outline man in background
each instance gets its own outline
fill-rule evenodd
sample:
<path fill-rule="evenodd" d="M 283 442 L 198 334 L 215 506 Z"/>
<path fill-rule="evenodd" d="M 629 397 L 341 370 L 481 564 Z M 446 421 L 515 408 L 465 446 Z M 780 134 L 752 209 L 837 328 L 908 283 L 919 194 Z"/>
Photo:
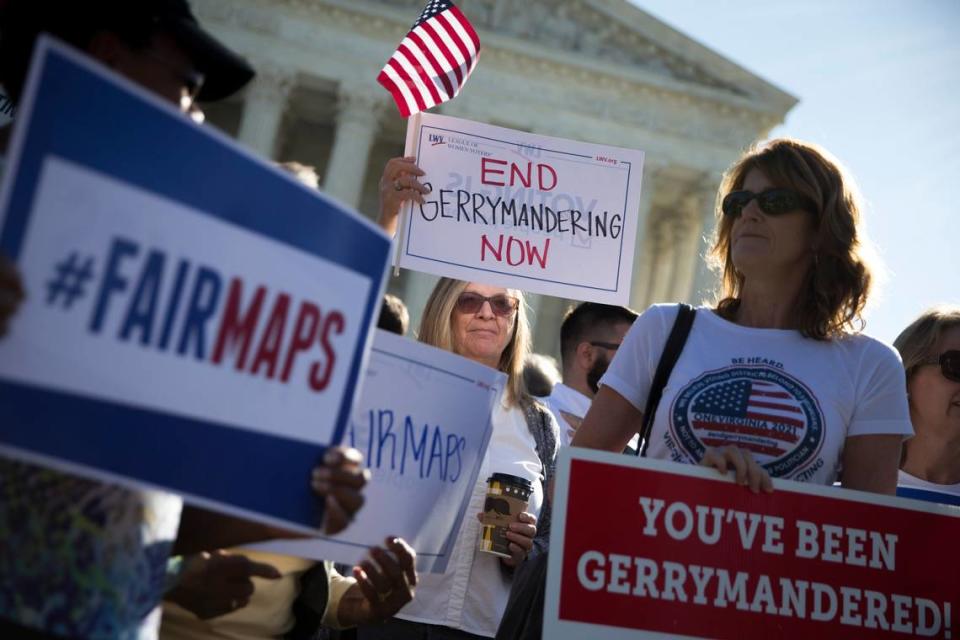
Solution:
<path fill-rule="evenodd" d="M 569 445 L 598 390 L 598 384 L 621 342 L 637 317 L 636 313 L 625 307 L 585 302 L 571 309 L 564 318 L 561 328 L 561 348 L 562 382 L 555 385 L 552 392 L 544 401 L 559 421 L 562 445 Z"/>

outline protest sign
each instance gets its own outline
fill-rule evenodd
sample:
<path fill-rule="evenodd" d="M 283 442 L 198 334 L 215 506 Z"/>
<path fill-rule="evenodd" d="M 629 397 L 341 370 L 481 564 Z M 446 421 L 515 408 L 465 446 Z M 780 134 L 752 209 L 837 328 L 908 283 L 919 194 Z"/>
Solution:
<path fill-rule="evenodd" d="M 590 637 L 599 640 L 618 638 L 860 638 L 957 637 L 957 609 L 960 604 L 960 572 L 956 572 L 956 541 L 960 535 L 960 509 L 861 492 L 775 480 L 773 494 L 754 494 L 711 469 L 585 450 L 565 449 L 559 455 L 544 622 L 545 636 L 554 639 Z"/>
<path fill-rule="evenodd" d="M 639 208 L 644 152 L 537 135 L 449 117 L 423 113 L 409 120 L 406 151 L 426 173 L 424 180 L 432 189 L 424 204 L 412 203 L 399 226 L 399 265 L 414 270 L 563 297 L 614 304 L 628 304 Z"/>
<path fill-rule="evenodd" d="M 374 312 L 378 309 L 389 259 L 389 241 L 379 229 L 252 155 L 210 128 L 200 127 L 177 110 L 62 45 L 45 40 L 39 45 L 20 112 L 0 210 L 0 251 L 16 259 L 28 295 L 0 349 L 0 402 L 4 406 L 0 448 L 11 454 L 104 479 L 170 489 L 211 507 L 309 532 L 316 523 L 316 501 L 309 488 L 310 470 L 328 444 L 339 442 L 348 421 Z"/>
<path fill-rule="evenodd" d="M 337 536 L 305 541 L 275 541 L 254 548 L 284 555 L 358 563 L 371 545 L 382 545 L 385 536 L 401 536 L 417 551 L 419 571 L 444 572 L 462 519 L 474 514 L 464 514 L 484 457 L 491 430 L 491 411 L 505 383 L 506 375 L 460 356 L 382 331 L 377 331 L 357 406 L 343 443 L 360 449 L 373 476 L 365 491 L 365 504 L 352 524 Z"/>

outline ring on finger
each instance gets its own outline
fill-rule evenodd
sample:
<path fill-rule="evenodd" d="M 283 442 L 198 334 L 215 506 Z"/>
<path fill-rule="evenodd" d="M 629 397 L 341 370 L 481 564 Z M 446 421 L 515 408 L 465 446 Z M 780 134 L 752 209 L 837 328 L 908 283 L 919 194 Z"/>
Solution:
<path fill-rule="evenodd" d="M 232 599 L 230 603 L 231 607 L 231 609 L 237 609 L 239 605 L 239 603 L 237 599 Z"/>
<path fill-rule="evenodd" d="M 400 179 L 395 179 L 393 182 L 394 189 L 397 191 L 402 191 L 404 188 L 401 184 L 399 180 Z"/>
<path fill-rule="evenodd" d="M 380 593 L 379 591 L 378 594 L 378 598 L 380 602 L 384 602 L 392 595 L 393 591 L 394 590 L 390 589 L 385 592 Z"/>

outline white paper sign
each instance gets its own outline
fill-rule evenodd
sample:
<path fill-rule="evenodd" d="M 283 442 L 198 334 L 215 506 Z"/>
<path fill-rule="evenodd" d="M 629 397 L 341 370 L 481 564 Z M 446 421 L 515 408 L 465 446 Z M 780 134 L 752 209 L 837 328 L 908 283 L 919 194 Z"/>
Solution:
<path fill-rule="evenodd" d="M 414 203 L 400 224 L 398 250 L 400 267 L 466 280 L 478 281 L 568 298 L 615 304 L 628 304 L 639 208 L 644 153 L 639 151 L 537 135 L 440 115 L 420 114 L 408 122 L 406 154 L 414 156 L 432 190 L 423 205 Z"/>
<path fill-rule="evenodd" d="M 365 503 L 353 523 L 340 535 L 312 540 L 274 541 L 253 547 L 259 551 L 357 564 L 370 546 L 382 545 L 386 536 L 402 536 L 418 554 L 418 571 L 439 573 L 444 571 L 485 454 L 491 431 L 491 413 L 505 383 L 506 375 L 451 353 L 382 331 L 377 331 L 361 394 L 342 443 L 360 449 L 373 476 L 365 491 Z"/>

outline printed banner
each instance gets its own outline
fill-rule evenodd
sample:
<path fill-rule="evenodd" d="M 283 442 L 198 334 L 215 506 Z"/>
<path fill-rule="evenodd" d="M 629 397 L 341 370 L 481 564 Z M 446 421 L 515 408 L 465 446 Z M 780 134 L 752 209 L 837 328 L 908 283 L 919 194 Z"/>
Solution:
<path fill-rule="evenodd" d="M 360 450 L 373 476 L 365 492 L 365 503 L 353 523 L 343 532 L 333 537 L 299 541 L 277 541 L 256 546 L 257 550 L 322 560 L 335 560 L 356 565 L 370 546 L 382 545 L 385 536 L 401 536 L 417 551 L 419 571 L 444 572 L 463 518 L 475 515 L 464 513 L 479 472 L 491 433 L 491 413 L 507 379 L 502 373 L 454 354 L 378 330 L 356 410 L 343 442 Z"/>
<path fill-rule="evenodd" d="M 776 479 L 774 493 L 756 495 L 711 469 L 565 447 L 559 457 L 543 636 L 550 639 L 693 638 L 959 638 L 960 572 L 956 571 L 960 522 L 959 508 Z"/>
<path fill-rule="evenodd" d="M 639 210 L 644 152 L 526 133 L 450 117 L 423 113 L 409 120 L 405 155 L 414 156 L 432 190 L 423 206 L 414 202 L 399 225 L 399 266 L 430 273 L 574 299 L 628 305 Z"/>
<path fill-rule="evenodd" d="M 0 211 L 0 250 L 16 259 L 28 296 L 0 347 L 0 402 L 4 408 L 0 444 L 4 453 L 111 480 L 169 489 L 214 508 L 308 531 L 316 524 L 317 504 L 309 489 L 310 471 L 325 447 L 340 440 L 348 421 L 374 312 L 378 309 L 389 259 L 389 241 L 379 229 L 245 151 L 209 127 L 200 127 L 176 110 L 65 47 L 46 41 L 39 48 L 18 123 Z"/>

